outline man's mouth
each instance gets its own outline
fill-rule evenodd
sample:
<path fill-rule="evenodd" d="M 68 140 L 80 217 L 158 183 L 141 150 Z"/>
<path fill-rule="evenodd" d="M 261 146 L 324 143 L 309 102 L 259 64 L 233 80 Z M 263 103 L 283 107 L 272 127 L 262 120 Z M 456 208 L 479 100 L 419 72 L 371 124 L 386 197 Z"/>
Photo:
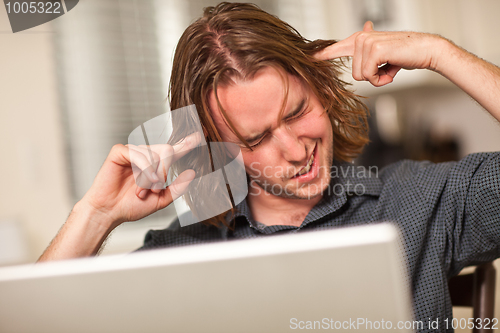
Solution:
<path fill-rule="evenodd" d="M 296 174 L 291 179 L 296 178 L 307 173 L 311 170 L 315 157 L 316 147 L 315 147 L 305 167 L 304 167 Z"/>

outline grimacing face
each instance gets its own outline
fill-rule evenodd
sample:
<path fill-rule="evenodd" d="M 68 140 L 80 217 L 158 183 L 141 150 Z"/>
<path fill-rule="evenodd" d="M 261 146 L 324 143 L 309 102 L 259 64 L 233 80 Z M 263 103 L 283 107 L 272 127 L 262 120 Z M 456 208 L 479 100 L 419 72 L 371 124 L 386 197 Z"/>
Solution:
<path fill-rule="evenodd" d="M 246 171 L 252 179 L 249 190 L 249 195 L 258 195 L 261 190 L 280 197 L 299 199 L 312 199 L 321 195 L 330 182 L 330 169 L 333 159 L 333 134 L 331 122 L 319 100 L 309 87 L 296 77 L 271 67 L 263 67 L 252 79 L 246 80 L 233 79 L 235 83 L 219 87 L 217 91 L 220 102 L 237 131 L 245 138 L 253 150 L 248 149 L 229 128 L 218 107 L 213 91 L 209 93 L 209 106 L 216 126 L 224 141 L 238 144 L 241 148 Z M 278 124 L 278 117 L 283 106 L 286 82 L 282 78 L 288 76 L 288 94 L 282 121 Z"/>

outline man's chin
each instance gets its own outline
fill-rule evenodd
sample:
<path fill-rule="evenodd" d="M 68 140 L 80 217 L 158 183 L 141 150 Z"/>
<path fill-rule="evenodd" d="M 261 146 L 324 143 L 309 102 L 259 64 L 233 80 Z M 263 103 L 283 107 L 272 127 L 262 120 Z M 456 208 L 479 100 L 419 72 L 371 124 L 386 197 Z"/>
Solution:
<path fill-rule="evenodd" d="M 316 184 L 305 184 L 299 187 L 295 185 L 288 185 L 284 186 L 280 184 L 269 184 L 268 182 L 266 186 L 259 181 L 255 181 L 259 186 L 263 190 L 267 193 L 276 196 L 284 198 L 291 199 L 310 200 L 321 196 L 328 186 L 328 182 L 322 182 L 320 185 Z"/>
<path fill-rule="evenodd" d="M 286 197 L 287 198 L 293 199 L 308 200 L 314 199 L 322 195 L 322 192 L 310 193 L 304 193 L 300 192 Z"/>
<path fill-rule="evenodd" d="M 316 187 L 306 188 L 302 188 L 295 191 L 290 197 L 291 198 L 297 199 L 310 200 L 318 197 L 323 195 L 324 190 L 326 190 L 326 186 L 323 188 Z"/>

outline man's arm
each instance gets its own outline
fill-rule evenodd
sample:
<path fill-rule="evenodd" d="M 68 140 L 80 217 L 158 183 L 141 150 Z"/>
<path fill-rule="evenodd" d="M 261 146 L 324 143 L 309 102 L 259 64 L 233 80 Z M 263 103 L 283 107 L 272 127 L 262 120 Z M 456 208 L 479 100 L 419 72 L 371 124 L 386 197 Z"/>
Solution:
<path fill-rule="evenodd" d="M 447 78 L 463 90 L 473 98 L 500 122 L 500 68 L 472 54 L 450 42 L 446 40 L 442 50 L 446 50 L 441 56 L 441 60 L 434 70 Z"/>
<path fill-rule="evenodd" d="M 358 32 L 343 40 L 328 47 L 316 54 L 317 59 L 325 60 L 348 56 L 352 56 L 352 75 L 355 80 L 362 81 L 368 81 L 375 86 L 382 86 L 392 82 L 394 77 L 401 68 L 408 69 L 427 69 L 435 71 L 446 77 L 472 97 L 497 119 L 500 121 L 500 68 L 479 58 L 454 44 L 450 41 L 437 35 L 411 32 L 374 32 L 372 22 L 366 22 L 363 31 Z"/>
<path fill-rule="evenodd" d="M 38 260 L 38 262 L 44 261 L 75 258 L 90 256 L 97 254 L 103 243 L 106 238 L 112 230 L 113 221 L 93 209 L 93 208 L 86 206 L 85 202 L 78 202 L 74 207 L 69 217 L 56 236 Z"/>
<path fill-rule="evenodd" d="M 196 140 L 190 141 L 185 139 L 185 144 L 179 147 L 164 145 L 151 146 L 147 155 L 152 154 L 156 168 L 152 168 L 149 161 L 141 152 L 142 146 L 134 149 L 121 145 L 115 145 L 109 154 L 95 179 L 92 186 L 82 199 L 74 207 L 68 219 L 51 243 L 37 262 L 82 257 L 94 255 L 98 252 L 104 241 L 111 231 L 125 221 L 135 221 L 151 214 L 158 210 L 166 207 L 184 192 L 195 175 L 194 170 L 187 170 L 180 174 L 172 184 L 165 189 L 162 189 L 172 158 L 169 162 L 161 156 L 171 156 L 175 154 L 176 159 L 181 157 L 197 144 Z M 143 188 L 136 185 L 132 167 L 131 156 L 135 166 L 141 165 L 142 174 L 147 181 L 142 184 Z"/>

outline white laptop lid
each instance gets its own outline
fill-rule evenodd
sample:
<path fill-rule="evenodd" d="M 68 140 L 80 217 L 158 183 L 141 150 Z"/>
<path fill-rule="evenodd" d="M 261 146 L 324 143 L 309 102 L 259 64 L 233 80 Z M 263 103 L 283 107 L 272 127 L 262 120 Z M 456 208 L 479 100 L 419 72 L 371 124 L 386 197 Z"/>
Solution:
<path fill-rule="evenodd" d="M 394 332 L 411 332 L 412 316 L 410 294 L 406 282 L 406 271 L 399 251 L 397 230 L 390 223 L 295 234 L 150 251 L 122 256 L 90 258 L 4 268 L 0 269 L 0 332 L 252 332 L 287 332 L 311 328 L 381 332 L 388 328 Z"/>

